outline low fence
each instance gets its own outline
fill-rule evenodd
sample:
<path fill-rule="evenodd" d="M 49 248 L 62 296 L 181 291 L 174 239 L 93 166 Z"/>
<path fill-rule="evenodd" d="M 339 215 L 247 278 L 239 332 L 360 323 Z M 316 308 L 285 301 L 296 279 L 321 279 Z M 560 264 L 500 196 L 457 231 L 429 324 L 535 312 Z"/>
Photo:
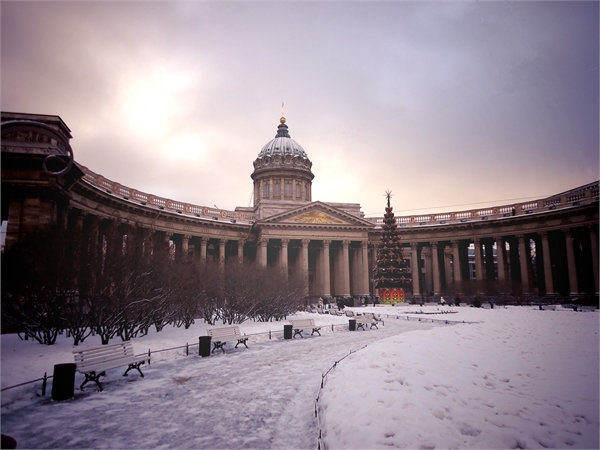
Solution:
<path fill-rule="evenodd" d="M 342 361 L 354 353 L 367 347 L 366 345 L 358 349 L 350 351 L 347 355 L 336 361 L 334 363 L 322 376 L 321 382 L 318 391 L 317 396 L 315 400 L 315 416 L 317 420 L 318 437 L 317 438 L 317 446 L 318 450 L 322 450 L 322 427 L 321 429 L 319 410 L 320 412 L 320 399 L 327 375 Z"/>
<path fill-rule="evenodd" d="M 390 318 L 400 320 L 410 320 L 424 322 L 448 324 L 471 323 L 476 323 L 478 322 L 455 321 L 425 317 L 418 317 L 384 314 L 379 314 L 380 317 Z M 271 330 L 264 332 L 244 334 L 255 342 L 277 339 L 283 339 L 284 330 Z M 184 345 L 164 349 L 154 350 L 148 349 L 147 355 L 150 359 L 153 354 L 163 353 L 171 351 L 184 350 L 183 354 L 188 357 L 191 349 L 198 347 L 198 354 L 199 354 L 200 344 L 199 343 L 187 343 Z M 45 396 L 47 388 L 47 381 L 53 377 L 52 375 L 48 376 L 46 371 L 44 377 L 0 389 L 1 392 L 33 383 L 42 382 L 41 396 Z M 345 330 L 349 327 L 347 323 L 339 323 L 322 326 L 320 331 L 325 333 Z M 349 320 L 353 317 L 347 316 Z M 147 363 L 151 365 L 151 360 Z"/>

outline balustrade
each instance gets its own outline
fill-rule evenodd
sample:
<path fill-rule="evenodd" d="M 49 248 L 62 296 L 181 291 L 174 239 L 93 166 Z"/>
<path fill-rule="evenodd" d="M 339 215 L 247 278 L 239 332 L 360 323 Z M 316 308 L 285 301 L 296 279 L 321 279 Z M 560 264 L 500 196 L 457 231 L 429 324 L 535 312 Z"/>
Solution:
<path fill-rule="evenodd" d="M 195 205 L 165 198 L 138 191 L 107 179 L 101 175 L 93 172 L 86 167 L 82 167 L 84 174 L 82 180 L 93 186 L 101 189 L 110 194 L 118 196 L 127 201 L 135 202 L 147 206 L 152 206 L 157 207 L 166 211 L 219 220 L 226 220 L 238 222 L 249 223 L 256 220 L 256 215 L 252 213 L 222 210 L 210 207 Z"/>
<path fill-rule="evenodd" d="M 581 187 L 576 191 L 567 195 L 559 196 L 531 201 L 520 204 L 501 205 L 492 207 L 488 207 L 471 210 L 407 216 L 395 216 L 397 225 L 404 227 L 417 227 L 425 225 L 441 225 L 478 220 L 485 220 L 509 217 L 518 214 L 549 211 L 573 206 L 573 203 L 587 200 L 591 201 L 598 200 L 600 191 L 597 182 Z M 380 228 L 383 224 L 384 218 L 366 218 Z"/>

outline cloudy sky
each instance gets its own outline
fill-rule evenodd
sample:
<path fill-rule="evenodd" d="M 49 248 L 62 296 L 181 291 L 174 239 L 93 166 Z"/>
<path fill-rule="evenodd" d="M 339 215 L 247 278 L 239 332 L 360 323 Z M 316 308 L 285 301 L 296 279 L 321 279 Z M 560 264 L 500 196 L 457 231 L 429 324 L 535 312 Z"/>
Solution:
<path fill-rule="evenodd" d="M 275 136 L 283 100 L 291 137 L 302 145 L 314 165 L 313 200 L 360 203 L 367 216 L 383 215 L 385 190 L 392 190 L 396 215 L 466 209 L 552 195 L 599 179 L 599 8 L 597 2 L 168 2 L 1 2 L 1 108 L 5 111 L 59 115 L 72 130 L 75 160 L 116 182 L 164 197 L 224 209 L 250 205 L 253 163 L 263 145 Z"/>

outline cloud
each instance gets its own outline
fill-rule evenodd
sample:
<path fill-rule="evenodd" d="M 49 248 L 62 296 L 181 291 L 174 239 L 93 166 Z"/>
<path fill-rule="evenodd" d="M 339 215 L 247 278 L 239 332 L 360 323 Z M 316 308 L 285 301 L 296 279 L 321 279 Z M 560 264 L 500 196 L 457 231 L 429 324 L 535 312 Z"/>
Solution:
<path fill-rule="evenodd" d="M 304 147 L 314 164 L 313 195 L 323 200 L 361 203 L 366 214 L 383 214 L 385 189 L 393 189 L 398 207 L 405 210 L 557 193 L 598 179 L 598 4 L 594 2 L 376 2 L 372 3 L 58 2 L 6 2 L 2 4 L 2 110 L 60 115 L 72 130 L 75 158 L 95 172 L 134 188 L 183 201 L 229 209 L 247 205 L 252 189 L 252 163 L 263 145 L 274 137 L 283 100 L 291 136 Z"/>

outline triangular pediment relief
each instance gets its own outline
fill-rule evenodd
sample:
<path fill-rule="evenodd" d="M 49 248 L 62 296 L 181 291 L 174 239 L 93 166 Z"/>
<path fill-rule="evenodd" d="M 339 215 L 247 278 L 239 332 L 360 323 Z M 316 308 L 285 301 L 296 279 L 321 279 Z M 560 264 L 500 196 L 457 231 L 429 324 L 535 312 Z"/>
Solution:
<path fill-rule="evenodd" d="M 348 222 L 338 219 L 331 215 L 319 210 L 313 210 L 279 221 L 282 223 L 300 223 L 323 224 L 343 224 Z"/>
<path fill-rule="evenodd" d="M 320 202 L 316 202 L 284 212 L 259 221 L 258 224 L 271 225 L 275 225 L 279 224 L 283 225 L 344 226 L 366 226 L 371 227 L 375 225 L 366 220 L 347 213 L 339 209 Z"/>

